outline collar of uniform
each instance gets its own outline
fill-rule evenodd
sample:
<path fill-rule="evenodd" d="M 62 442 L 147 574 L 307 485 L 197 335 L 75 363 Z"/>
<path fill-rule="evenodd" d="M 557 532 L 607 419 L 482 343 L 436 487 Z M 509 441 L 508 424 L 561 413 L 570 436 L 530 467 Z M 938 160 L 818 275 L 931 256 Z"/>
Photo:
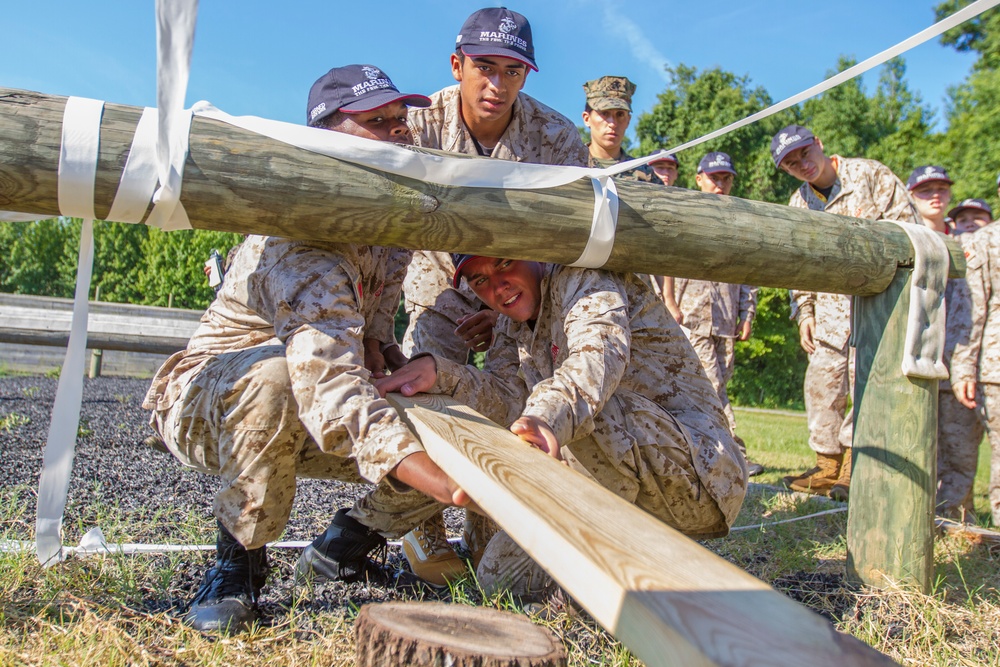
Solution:
<path fill-rule="evenodd" d="M 512 161 L 519 161 L 517 157 L 510 148 L 510 137 L 526 132 L 526 126 L 521 99 L 523 93 L 519 93 L 512 108 L 512 118 L 493 150 L 490 157 Z M 455 116 L 462 131 L 455 135 L 452 144 L 442 149 L 447 151 L 475 155 L 480 154 L 476 148 L 476 141 L 472 135 L 461 114 L 461 95 L 456 93 L 452 102 L 453 107 L 451 111 Z"/>

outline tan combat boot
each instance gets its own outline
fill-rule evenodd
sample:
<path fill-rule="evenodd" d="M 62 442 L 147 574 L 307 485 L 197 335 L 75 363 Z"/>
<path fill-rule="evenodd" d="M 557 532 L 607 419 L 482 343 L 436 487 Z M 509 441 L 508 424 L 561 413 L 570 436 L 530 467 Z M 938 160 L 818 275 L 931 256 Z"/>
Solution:
<path fill-rule="evenodd" d="M 402 549 L 413 573 L 421 579 L 435 586 L 443 586 L 468 574 L 465 561 L 460 558 L 448 540 L 443 515 L 439 513 L 405 535 L 402 540 Z"/>
<path fill-rule="evenodd" d="M 797 476 L 785 476 L 782 481 L 791 490 L 819 495 L 827 495 L 837 481 L 842 465 L 844 454 L 828 455 L 817 453 L 817 465 Z"/>
<path fill-rule="evenodd" d="M 852 448 L 845 448 L 839 476 L 836 482 L 829 491 L 829 496 L 835 500 L 844 502 L 848 501 L 851 476 L 852 460 Z"/>

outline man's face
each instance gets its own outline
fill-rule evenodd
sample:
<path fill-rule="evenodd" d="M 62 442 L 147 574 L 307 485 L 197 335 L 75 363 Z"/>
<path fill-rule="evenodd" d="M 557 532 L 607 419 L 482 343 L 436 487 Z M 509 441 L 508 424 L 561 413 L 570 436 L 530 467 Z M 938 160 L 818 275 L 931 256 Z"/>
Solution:
<path fill-rule="evenodd" d="M 676 182 L 678 175 L 678 169 L 677 165 L 669 161 L 661 161 L 650 163 L 650 165 L 656 175 L 662 180 L 665 185 L 671 186 Z"/>
<path fill-rule="evenodd" d="M 540 289 L 542 274 L 542 264 L 537 262 L 485 257 L 474 257 L 463 266 L 462 274 L 478 297 L 492 309 L 518 322 L 523 322 L 536 319 L 539 313 L 541 300 Z"/>
<path fill-rule="evenodd" d="M 599 110 L 584 111 L 582 117 L 585 124 L 590 129 L 592 142 L 611 154 L 615 154 L 619 151 L 631 118 L 631 113 L 624 109 L 609 109 L 597 111 Z"/>
<path fill-rule="evenodd" d="M 370 111 L 355 113 L 345 112 L 341 114 L 341 120 L 335 125 L 329 126 L 331 130 L 359 137 L 408 145 L 413 143 L 412 136 L 407 124 L 407 106 L 401 102 L 394 102 Z"/>
<path fill-rule="evenodd" d="M 504 119 L 510 113 L 518 94 L 525 84 L 528 68 L 524 63 L 514 59 L 496 56 L 467 57 L 461 58 L 456 54 L 451 55 L 452 76 L 459 82 L 463 116 L 467 123 L 496 121 Z"/>
<path fill-rule="evenodd" d="M 821 175 L 825 161 L 825 156 L 822 145 L 819 139 L 815 139 L 812 144 L 797 149 L 788 153 L 779 165 L 781 169 L 799 180 L 811 183 L 816 181 Z"/>
<path fill-rule="evenodd" d="M 944 215 L 952 198 L 951 187 L 946 181 L 932 181 L 921 184 L 911 191 L 918 211 L 924 218 L 935 218 Z"/>
<path fill-rule="evenodd" d="M 953 222 L 955 234 L 969 233 L 977 230 L 991 223 L 991 217 L 984 211 L 973 209 L 962 209 L 956 216 Z"/>
<path fill-rule="evenodd" d="M 727 172 L 720 172 L 710 173 L 701 172 L 696 175 L 696 182 L 703 193 L 729 195 L 734 183 L 734 175 Z"/>

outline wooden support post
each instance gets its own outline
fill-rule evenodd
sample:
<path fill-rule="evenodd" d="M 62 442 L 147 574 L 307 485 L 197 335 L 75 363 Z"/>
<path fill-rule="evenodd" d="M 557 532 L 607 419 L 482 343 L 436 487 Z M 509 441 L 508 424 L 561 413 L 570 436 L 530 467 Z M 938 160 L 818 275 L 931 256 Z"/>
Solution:
<path fill-rule="evenodd" d="M 856 366 L 854 455 L 847 536 L 848 550 L 848 576 L 859 582 L 880 588 L 890 580 L 914 585 L 925 593 L 930 590 L 933 561 L 933 524 L 935 501 L 938 380 L 910 379 L 902 375 L 901 364 L 909 303 L 911 269 L 900 269 L 885 293 L 855 300 L 854 333 L 856 344 Z"/>
<path fill-rule="evenodd" d="M 561 464 L 469 408 L 441 395 L 405 398 L 394 393 L 388 397 L 421 440 L 428 454 L 601 624 L 650 667 L 662 666 L 751 665 L 830 667 L 895 664 L 892 660 L 852 636 L 840 633 L 826 620 L 578 473 Z"/>

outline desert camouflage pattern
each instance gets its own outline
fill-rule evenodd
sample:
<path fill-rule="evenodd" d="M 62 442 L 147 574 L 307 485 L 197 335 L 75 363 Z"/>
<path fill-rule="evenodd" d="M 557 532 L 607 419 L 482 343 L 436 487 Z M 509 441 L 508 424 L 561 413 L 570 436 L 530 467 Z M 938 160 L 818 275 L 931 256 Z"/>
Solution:
<path fill-rule="evenodd" d="M 811 317 L 815 318 L 815 339 L 818 351 L 811 355 L 806 374 L 804 392 L 810 431 L 809 447 L 820 453 L 836 456 L 851 444 L 853 414 L 849 411 L 845 414 L 847 391 L 853 391 L 853 352 L 848 346 L 851 330 L 851 298 L 843 295 L 792 290 L 793 310 L 798 324 Z M 832 156 L 837 164 L 837 180 L 829 196 L 826 200 L 807 183 L 803 183 L 790 199 L 789 205 L 867 220 L 892 220 L 920 224 L 920 218 L 904 184 L 885 165 L 873 160 Z"/>
<path fill-rule="evenodd" d="M 958 520 L 970 519 L 974 516 L 972 500 L 974 480 L 978 462 L 978 453 L 984 430 L 977 411 L 966 408 L 953 395 L 949 380 L 942 380 L 939 384 L 938 414 L 937 481 L 937 511 L 939 515 Z M 948 279 L 945 295 L 947 322 L 943 361 L 950 368 L 952 355 L 960 337 L 967 337 L 970 328 L 972 304 L 965 279 Z M 963 236 L 955 238 L 961 244 Z M 982 404 L 980 396 L 976 402 Z"/>
<path fill-rule="evenodd" d="M 414 255 L 403 286 L 406 310 L 410 318 L 402 348 L 407 357 L 419 352 L 428 352 L 464 364 L 469 350 L 454 332 L 460 317 L 476 313 L 483 305 L 466 285 L 456 290 L 452 285 L 454 268 L 450 255 L 443 252 L 417 251 Z M 491 153 L 491 157 L 510 161 L 557 165 L 587 166 L 589 154 L 574 124 L 563 115 L 521 92 L 513 106 L 513 117 L 507 129 Z M 434 93 L 429 108 L 409 108 L 409 123 L 417 146 L 478 156 L 476 145 L 461 116 L 459 86 L 455 85 Z"/>
<path fill-rule="evenodd" d="M 438 384 L 430 391 L 452 395 L 497 422 L 508 426 L 522 414 L 538 417 L 552 428 L 571 466 L 613 492 L 686 534 L 702 537 L 724 535 L 740 510 L 747 484 L 746 463 L 734 441 L 717 396 L 691 346 L 663 304 L 636 276 L 546 264 L 541 287 L 541 307 L 534 329 L 501 316 L 495 329 L 496 340 L 487 354 L 484 371 L 438 359 Z"/>
<path fill-rule="evenodd" d="M 963 381 L 976 381 L 984 398 L 977 406 L 992 448 L 990 481 L 988 491 L 994 525 L 1000 525 L 1000 227 L 995 223 L 961 237 L 967 261 L 966 285 L 971 299 L 971 315 L 968 321 L 956 323 L 957 340 L 951 362 L 950 377 L 952 383 Z"/>
<path fill-rule="evenodd" d="M 664 185 L 661 179 L 657 176 L 652 168 L 648 165 L 642 165 L 640 167 L 620 173 L 615 178 L 627 180 L 631 179 L 636 181 L 658 185 Z M 601 159 L 597 158 L 592 155 L 588 155 L 588 167 L 604 168 L 613 166 L 619 163 L 635 159 L 623 149 L 622 149 L 618 159 Z"/>
<path fill-rule="evenodd" d="M 319 244 L 250 235 L 237 252 L 223 286 L 185 350 L 172 355 L 157 372 L 143 406 L 153 411 L 150 422 L 176 457 L 186 466 L 222 477 L 222 488 L 215 500 L 216 517 L 249 549 L 277 537 L 284 527 L 294 494 L 296 475 L 390 484 L 386 474 L 407 456 L 423 449 L 392 407 L 378 395 L 364 366 L 363 337 L 392 342 L 392 322 L 409 251 L 349 244 Z M 393 490 L 377 494 L 373 504 L 386 495 L 398 496 L 401 507 L 428 500 L 419 493 Z M 389 516 L 379 528 L 391 529 Z"/>

